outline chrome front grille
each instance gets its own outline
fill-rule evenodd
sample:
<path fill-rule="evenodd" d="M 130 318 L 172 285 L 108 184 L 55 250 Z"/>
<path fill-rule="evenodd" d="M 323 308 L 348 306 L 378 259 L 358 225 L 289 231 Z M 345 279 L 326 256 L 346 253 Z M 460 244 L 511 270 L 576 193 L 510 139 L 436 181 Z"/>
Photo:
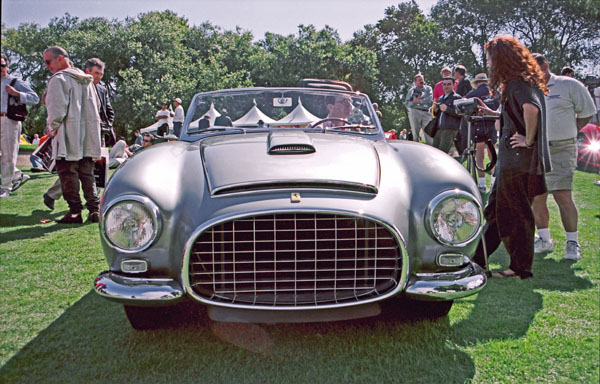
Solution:
<path fill-rule="evenodd" d="M 394 235 L 383 225 L 365 218 L 321 213 L 298 213 L 260 215 L 220 223 L 202 232 L 197 238 L 191 251 L 189 262 L 189 284 L 197 295 L 209 301 L 237 305 L 285 307 L 333 305 L 367 300 L 390 292 L 399 284 L 401 272 L 401 250 Z"/>

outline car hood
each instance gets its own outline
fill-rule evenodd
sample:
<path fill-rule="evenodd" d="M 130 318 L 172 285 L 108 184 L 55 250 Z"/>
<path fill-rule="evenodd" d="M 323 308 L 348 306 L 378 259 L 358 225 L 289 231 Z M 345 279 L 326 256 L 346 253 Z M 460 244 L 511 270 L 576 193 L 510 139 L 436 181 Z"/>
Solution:
<path fill-rule="evenodd" d="M 349 135 L 325 133 L 306 133 L 300 130 L 283 130 L 279 131 L 210 137 L 203 140 L 200 149 L 207 181 L 212 195 L 258 190 L 288 188 L 301 188 L 338 189 L 370 193 L 377 193 L 380 176 L 379 158 L 371 141 Z"/>

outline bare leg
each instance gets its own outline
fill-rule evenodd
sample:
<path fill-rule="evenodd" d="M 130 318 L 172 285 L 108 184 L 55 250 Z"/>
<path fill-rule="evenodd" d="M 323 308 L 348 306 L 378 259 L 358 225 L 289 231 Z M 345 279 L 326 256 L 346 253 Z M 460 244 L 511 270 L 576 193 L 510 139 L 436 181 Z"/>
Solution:
<path fill-rule="evenodd" d="M 543 193 L 545 194 L 538 195 L 534 197 L 532 205 L 532 209 L 534 214 L 535 222 L 537 228 L 540 229 L 549 228 L 549 212 L 547 206 L 547 201 L 548 193 Z"/>
<path fill-rule="evenodd" d="M 559 208 L 561 216 L 562 223 L 564 228 L 566 232 L 577 232 L 578 212 L 573 200 L 571 190 L 556 190 L 552 192 L 553 196 Z"/>

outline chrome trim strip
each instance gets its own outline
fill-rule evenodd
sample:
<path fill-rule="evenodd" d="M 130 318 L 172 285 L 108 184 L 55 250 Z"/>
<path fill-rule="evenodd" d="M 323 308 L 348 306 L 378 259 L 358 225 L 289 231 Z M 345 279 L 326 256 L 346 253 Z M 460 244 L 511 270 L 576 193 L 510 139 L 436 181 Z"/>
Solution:
<path fill-rule="evenodd" d="M 454 247 L 463 247 L 470 243 L 474 240 L 477 239 L 482 230 L 484 221 L 483 211 L 481 205 L 475 196 L 465 191 L 457 189 L 453 189 L 442 192 L 432 199 L 427 208 L 425 215 L 425 221 L 423 221 L 429 225 L 426 226 L 428 231 L 439 243 Z M 438 204 L 445 200 L 454 197 L 463 197 L 475 203 L 478 209 L 479 217 L 479 228 L 470 238 L 463 242 L 459 243 L 452 243 L 445 241 L 436 235 L 435 231 L 433 229 L 433 219 L 431 214 Z"/>
<path fill-rule="evenodd" d="M 147 249 L 154 243 L 161 233 L 162 227 L 162 219 L 159 208 L 152 200 L 145 196 L 140 195 L 126 194 L 117 197 L 110 202 L 110 204 L 103 208 L 101 214 L 102 219 L 101 222 L 101 235 L 108 245 L 120 252 L 128 254 L 138 253 Z M 126 200 L 130 200 L 142 203 L 148 208 L 149 208 L 152 215 L 153 223 L 156 229 L 156 230 L 151 240 L 145 245 L 139 248 L 130 250 L 121 248 L 112 243 L 105 232 L 105 224 L 106 220 L 104 218 L 110 209 L 116 204 Z"/>
<path fill-rule="evenodd" d="M 208 305 L 243 309 L 266 310 L 284 310 L 292 311 L 325 308 L 333 308 L 348 307 L 380 301 L 397 294 L 403 290 L 407 282 L 409 271 L 409 261 L 408 254 L 406 250 L 406 243 L 399 230 L 380 218 L 351 211 L 342 210 L 288 209 L 277 209 L 273 210 L 259 210 L 220 216 L 206 222 L 195 230 L 186 242 L 183 260 L 181 281 L 183 282 L 185 291 L 189 296 L 198 301 Z M 204 231 L 220 223 L 257 215 L 274 214 L 295 214 L 293 213 L 306 214 L 313 214 L 315 213 L 347 216 L 352 218 L 359 217 L 374 221 L 388 229 L 391 233 L 395 234 L 397 242 L 400 246 L 401 258 L 400 262 L 401 266 L 400 280 L 395 289 L 384 295 L 365 300 L 338 304 L 320 305 L 318 306 L 314 305 L 310 306 L 304 305 L 281 307 L 258 305 L 228 304 L 230 303 L 214 302 L 206 299 L 196 294 L 190 286 L 189 275 L 189 261 L 191 256 L 191 252 L 196 238 Z"/>
<path fill-rule="evenodd" d="M 378 194 L 378 187 L 373 185 L 357 183 L 317 180 L 310 180 L 302 179 L 300 180 L 290 180 L 283 182 L 270 181 L 266 182 L 237 183 L 215 188 L 211 188 L 211 196 L 218 197 L 269 191 L 275 191 L 279 192 L 283 191 L 298 190 L 347 192 L 370 196 Z"/>
<path fill-rule="evenodd" d="M 471 263 L 468 267 L 460 271 L 452 272 L 417 274 L 412 276 L 405 290 L 406 295 L 417 299 L 426 300 L 453 300 L 472 295 L 480 291 L 486 285 L 487 279 L 485 272 L 475 263 Z"/>
<path fill-rule="evenodd" d="M 98 275 L 94 284 L 94 288 L 97 293 L 105 298 L 121 302 L 171 302 L 183 298 L 184 290 L 176 280 L 165 278 L 153 278 L 131 277 L 125 276 L 109 271 L 104 271 Z"/>

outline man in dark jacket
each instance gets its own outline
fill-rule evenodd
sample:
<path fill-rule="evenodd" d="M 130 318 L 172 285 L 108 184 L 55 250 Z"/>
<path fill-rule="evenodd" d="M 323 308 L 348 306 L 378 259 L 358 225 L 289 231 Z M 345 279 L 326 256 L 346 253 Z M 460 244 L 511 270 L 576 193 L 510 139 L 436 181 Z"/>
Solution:
<path fill-rule="evenodd" d="M 116 135 L 113 127 L 114 117 L 114 112 L 110 101 L 108 89 L 100 83 L 104 73 L 105 64 L 99 58 L 89 58 L 85 64 L 85 73 L 91 75 L 100 101 L 100 110 L 99 112 L 101 120 L 101 131 L 103 143 L 103 146 L 113 146 L 116 142 Z"/>
<path fill-rule="evenodd" d="M 214 126 L 229 126 L 229 127 L 233 126 L 232 120 L 231 119 L 228 115 L 227 111 L 224 107 L 221 111 L 221 115 L 216 118 L 214 124 Z"/>
<path fill-rule="evenodd" d="M 466 68 L 462 65 L 457 65 L 454 69 L 454 76 L 457 80 L 458 83 L 456 87 L 456 92 L 463 97 L 473 89 L 469 81 L 466 77 Z"/>
<path fill-rule="evenodd" d="M 438 124 L 438 129 L 433 142 L 433 146 L 447 153 L 448 153 L 453 143 L 454 137 L 460 125 L 461 120 L 461 116 L 457 115 L 454 106 L 454 101 L 462 97 L 453 90 L 454 82 L 454 78 L 444 78 L 442 83 L 444 91 L 444 95 L 439 98 L 437 103 L 434 106 L 434 113 L 440 112 Z"/>

